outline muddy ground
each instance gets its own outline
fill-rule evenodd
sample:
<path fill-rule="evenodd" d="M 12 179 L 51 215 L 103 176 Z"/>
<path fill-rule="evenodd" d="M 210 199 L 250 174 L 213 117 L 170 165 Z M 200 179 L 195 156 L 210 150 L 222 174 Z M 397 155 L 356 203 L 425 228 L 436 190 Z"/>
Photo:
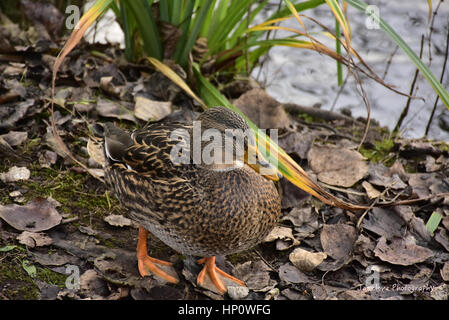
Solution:
<path fill-rule="evenodd" d="M 194 258 L 179 255 L 152 236 L 149 240 L 149 255 L 172 262 L 181 282 L 175 286 L 152 277 L 143 279 L 138 274 L 135 252 L 138 225 L 126 218 L 127 213 L 102 183 L 102 168 L 89 156 L 88 145 L 91 124 L 113 120 L 118 126 L 130 130 L 144 126 L 149 121 L 190 121 L 200 110 L 181 90 L 151 68 L 147 63 L 131 64 L 125 61 L 123 52 L 113 47 L 81 45 L 68 56 L 57 77 L 54 120 L 59 135 L 77 161 L 69 158 L 52 131 L 50 107 L 51 70 L 59 44 L 48 38 L 29 40 L 34 34 L 11 32 L 16 26 L 3 18 L 0 30 L 7 42 L 0 55 L 0 299 L 323 299 L 447 299 L 449 275 L 449 145 L 443 141 L 409 140 L 390 136 L 388 130 L 371 121 L 369 133 L 360 147 L 367 120 L 292 104 L 279 104 L 252 81 L 241 79 L 221 86 L 222 92 L 247 114 L 261 128 L 278 128 L 278 142 L 306 171 L 337 197 L 356 204 L 372 205 L 367 211 L 352 212 L 325 205 L 283 179 L 276 185 L 282 197 L 282 217 L 277 226 L 262 244 L 250 250 L 218 259 L 218 265 L 246 282 L 248 290 L 235 288 L 225 297 L 195 285 L 195 278 L 200 269 Z"/>

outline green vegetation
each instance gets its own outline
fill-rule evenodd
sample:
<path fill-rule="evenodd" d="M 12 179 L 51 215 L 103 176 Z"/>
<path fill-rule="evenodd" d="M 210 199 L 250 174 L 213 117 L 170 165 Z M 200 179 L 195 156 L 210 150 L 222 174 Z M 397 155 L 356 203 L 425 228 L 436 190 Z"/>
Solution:
<path fill-rule="evenodd" d="M 374 142 L 374 148 L 367 148 L 362 146 L 360 149 L 360 153 L 370 161 L 377 163 L 381 162 L 390 167 L 394 162 L 394 158 L 389 156 L 390 152 L 391 152 L 395 145 L 393 139 L 386 139 Z"/>
<path fill-rule="evenodd" d="M 27 261 L 25 248 L 18 246 L 11 246 L 13 249 L 1 253 L 0 256 L 1 261 L 0 266 L 0 293 L 8 298 L 8 299 L 33 300 L 39 299 L 39 289 L 35 281 L 37 280 L 63 288 L 65 287 L 66 275 L 60 274 L 49 269 L 36 265 L 28 265 L 28 267 L 32 267 L 36 269 L 35 276 L 32 277 L 24 268 L 24 261 Z"/>

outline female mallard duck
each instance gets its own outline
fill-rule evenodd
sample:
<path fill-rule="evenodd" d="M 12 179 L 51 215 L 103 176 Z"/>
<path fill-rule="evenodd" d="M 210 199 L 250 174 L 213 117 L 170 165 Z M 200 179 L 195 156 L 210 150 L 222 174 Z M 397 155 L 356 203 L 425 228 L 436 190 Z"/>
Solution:
<path fill-rule="evenodd" d="M 240 115 L 224 107 L 217 107 L 206 110 L 198 118 L 202 133 L 209 129 L 214 129 L 225 139 L 230 129 L 240 129 L 232 141 L 232 161 L 222 163 L 229 150 L 222 145 L 222 156 L 213 161 L 192 161 L 195 157 L 193 148 L 184 149 L 188 161 L 174 161 L 174 157 L 181 154 L 180 144 L 186 145 L 194 139 L 195 126 L 178 123 L 153 123 L 142 129 L 129 134 L 110 124 L 104 124 L 105 179 L 109 188 L 113 190 L 120 201 L 129 211 L 130 217 L 140 224 L 137 248 L 138 268 L 141 275 L 146 276 L 149 271 L 173 283 L 179 281 L 156 266 L 171 264 L 148 256 L 146 246 L 148 231 L 181 254 L 205 257 L 197 262 L 206 264 L 197 277 L 197 284 L 202 285 L 207 271 L 213 283 L 222 294 L 227 290 L 217 273 L 241 285 L 243 282 L 227 274 L 215 266 L 215 255 L 226 255 L 250 248 L 262 241 L 273 228 L 280 216 L 280 198 L 272 180 L 277 180 L 276 170 L 264 161 L 251 139 L 238 135 L 249 130 L 247 123 Z M 205 141 L 201 141 L 201 151 L 205 146 Z M 264 176 L 260 174 L 262 166 L 264 170 Z"/>

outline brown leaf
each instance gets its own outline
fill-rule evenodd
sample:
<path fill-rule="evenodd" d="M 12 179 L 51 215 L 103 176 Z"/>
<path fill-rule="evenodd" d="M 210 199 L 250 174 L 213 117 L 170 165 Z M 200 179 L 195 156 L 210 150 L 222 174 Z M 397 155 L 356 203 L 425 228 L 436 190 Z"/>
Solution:
<path fill-rule="evenodd" d="M 442 277 L 443 280 L 445 281 L 449 281 L 449 262 L 445 262 L 443 267 L 441 268 L 440 273 Z"/>
<path fill-rule="evenodd" d="M 307 154 L 311 147 L 314 138 L 316 133 L 310 132 L 303 132 L 291 131 L 286 134 L 278 138 L 278 144 L 283 150 L 289 154 L 294 154 L 298 156 L 302 159 L 307 159 Z"/>
<path fill-rule="evenodd" d="M 409 185 L 413 187 L 413 192 L 421 198 L 427 197 L 433 194 L 445 193 L 449 192 L 449 188 L 445 182 L 445 177 L 439 173 L 417 173 L 413 174 L 410 174 Z"/>
<path fill-rule="evenodd" d="M 276 240 L 276 246 L 277 250 L 285 250 L 291 248 L 291 247 L 299 244 L 299 241 L 295 239 L 292 233 L 292 229 L 290 228 L 280 226 L 276 226 L 264 240 L 264 242 L 271 242 Z"/>
<path fill-rule="evenodd" d="M 135 100 L 134 115 L 139 119 L 146 121 L 150 120 L 154 121 L 158 121 L 164 118 L 169 115 L 172 111 L 172 103 L 169 101 L 157 101 L 146 98 L 141 96 L 137 96 Z"/>
<path fill-rule="evenodd" d="M 110 117 L 120 119 L 128 120 L 133 122 L 137 122 L 133 114 L 132 110 L 128 109 L 128 107 L 124 105 L 124 102 L 120 103 L 99 98 L 97 102 L 96 109 L 99 114 L 104 117 Z"/>
<path fill-rule="evenodd" d="M 61 216 L 54 207 L 47 199 L 38 198 L 22 206 L 14 204 L 4 206 L 0 205 L 0 217 L 17 230 L 37 232 L 49 229 L 57 225 L 61 222 L 62 218 Z"/>
<path fill-rule="evenodd" d="M 286 128 L 290 125 L 290 121 L 282 105 L 272 97 L 266 93 L 264 89 L 255 88 L 239 97 L 238 99 L 234 101 L 234 105 L 240 110 L 261 129 Z"/>
<path fill-rule="evenodd" d="M 392 238 L 391 240 L 387 240 L 385 237 L 381 237 L 378 241 L 377 245 L 373 253 L 382 260 L 396 265 L 401 265 L 406 266 L 411 265 L 417 263 L 423 262 L 434 255 L 433 251 L 427 248 L 420 246 L 416 245 L 413 241 L 408 241 L 404 239 L 396 237 Z"/>
<path fill-rule="evenodd" d="M 239 265 L 235 267 L 235 271 L 236 277 L 245 282 L 246 286 L 251 290 L 258 292 L 265 292 L 273 288 L 276 284 L 276 282 L 270 278 L 269 271 L 272 271 L 265 263 L 261 261 L 257 261 L 253 262 L 249 261 Z"/>
<path fill-rule="evenodd" d="M 280 279 L 287 282 L 288 283 L 292 283 L 296 284 L 301 283 L 306 283 L 310 282 L 310 281 L 307 275 L 302 272 L 297 268 L 291 264 L 287 263 L 282 265 L 279 269 L 279 275 Z"/>
<path fill-rule="evenodd" d="M 311 169 L 316 173 L 319 180 L 325 183 L 332 185 L 346 187 L 351 187 L 366 175 L 369 167 L 364 158 L 361 154 L 354 150 L 350 150 L 345 148 L 329 146 L 313 146 L 309 151 L 307 156 Z"/>
<path fill-rule="evenodd" d="M 301 248 L 297 248 L 289 254 L 289 260 L 299 269 L 303 271 L 308 272 L 313 271 L 327 256 L 327 254 L 323 252 L 310 252 Z"/>
<path fill-rule="evenodd" d="M 398 217 L 399 216 L 390 210 L 379 208 L 373 208 L 371 212 L 368 213 L 367 217 L 363 220 L 362 225 L 363 228 L 375 233 L 388 239 L 394 236 L 398 237 L 402 236 L 404 231 L 405 225 L 402 219 Z"/>
<path fill-rule="evenodd" d="M 370 163 L 369 166 L 369 175 L 368 182 L 374 185 L 392 189 L 394 190 L 398 190 L 406 188 L 407 186 L 401 179 L 398 174 L 391 172 L 387 167 L 382 164 Z"/>
<path fill-rule="evenodd" d="M 379 197 L 381 194 L 381 192 L 372 186 L 369 182 L 363 180 L 362 185 L 366 192 L 369 199 L 373 199 Z"/>
<path fill-rule="evenodd" d="M 311 236 L 320 226 L 320 224 L 318 221 L 318 215 L 309 207 L 305 208 L 293 208 L 286 216 L 282 217 L 281 221 L 289 221 L 296 227 L 293 229 L 297 232 L 296 237 L 303 238 Z"/>
<path fill-rule="evenodd" d="M 410 206 L 395 206 L 393 209 L 410 228 L 415 232 L 423 239 L 429 242 L 432 240 L 432 237 L 424 222 L 421 218 L 416 217 Z"/>
<path fill-rule="evenodd" d="M 341 261 L 345 261 L 349 257 L 353 250 L 354 243 L 357 237 L 356 229 L 352 226 L 343 224 L 337 224 L 329 225 L 325 224 L 321 233 L 321 237 L 320 238 L 323 249 L 327 254 L 336 260 Z"/>
<path fill-rule="evenodd" d="M 52 240 L 49 236 L 44 233 L 40 232 L 39 233 L 26 231 L 24 231 L 16 238 L 18 239 L 20 243 L 32 248 L 36 247 L 49 245 L 52 244 Z"/>
<path fill-rule="evenodd" d="M 28 137 L 28 133 L 26 132 L 15 131 L 11 131 L 6 134 L 0 135 L 10 146 L 17 146 L 23 143 Z"/>

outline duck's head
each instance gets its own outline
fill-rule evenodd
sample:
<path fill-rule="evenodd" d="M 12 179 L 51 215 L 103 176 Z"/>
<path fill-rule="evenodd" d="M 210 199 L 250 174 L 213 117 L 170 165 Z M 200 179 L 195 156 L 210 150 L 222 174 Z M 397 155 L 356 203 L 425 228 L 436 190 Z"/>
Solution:
<path fill-rule="evenodd" d="M 232 168 L 244 163 L 268 179 L 278 181 L 280 176 L 277 169 L 266 160 L 257 147 L 255 135 L 244 118 L 237 113 L 225 107 L 215 107 L 207 110 L 199 116 L 194 127 L 199 125 L 201 134 L 201 146 L 202 164 L 218 170 Z M 193 139 L 196 138 L 194 133 Z"/>

